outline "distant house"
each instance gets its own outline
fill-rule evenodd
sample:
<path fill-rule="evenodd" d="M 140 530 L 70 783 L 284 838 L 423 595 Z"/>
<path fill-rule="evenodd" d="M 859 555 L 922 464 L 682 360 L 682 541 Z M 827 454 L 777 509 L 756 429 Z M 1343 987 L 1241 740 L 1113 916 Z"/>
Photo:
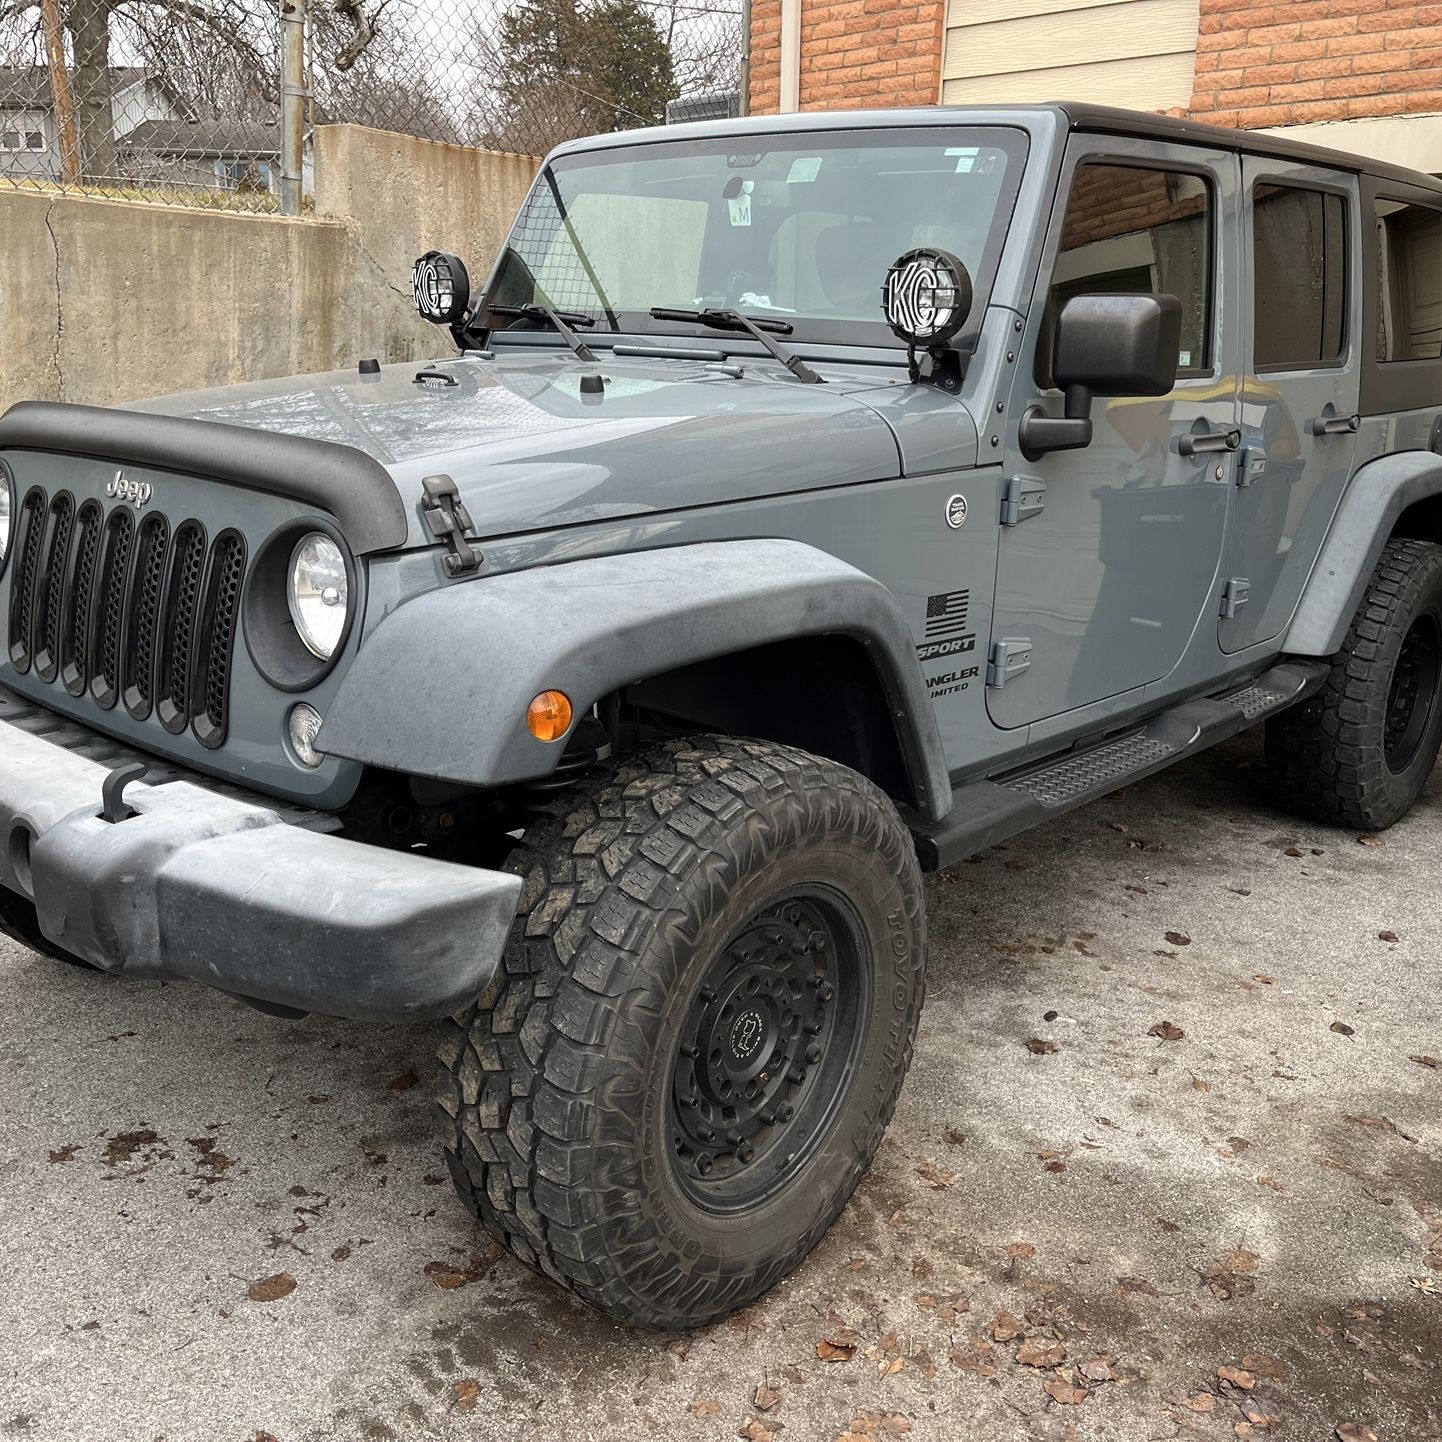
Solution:
<path fill-rule="evenodd" d="M 280 120 L 198 119 L 162 81 L 143 68 L 116 67 L 111 70 L 112 90 L 111 110 L 118 176 L 104 179 L 144 181 L 178 188 L 280 193 Z M 52 181 L 61 178 L 61 154 L 49 74 L 45 67 L 0 68 L 0 178 Z M 309 143 L 307 139 L 306 185 L 310 176 Z"/>

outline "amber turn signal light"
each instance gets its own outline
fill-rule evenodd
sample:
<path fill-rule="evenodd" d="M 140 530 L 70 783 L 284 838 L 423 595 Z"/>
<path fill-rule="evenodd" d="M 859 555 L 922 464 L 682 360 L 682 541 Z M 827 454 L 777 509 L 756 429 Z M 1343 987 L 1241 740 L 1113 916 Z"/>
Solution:
<path fill-rule="evenodd" d="M 556 690 L 547 690 L 537 695 L 530 703 L 527 714 L 527 724 L 532 735 L 545 742 L 553 742 L 562 738 L 570 727 L 573 716 L 572 704 L 564 693 Z"/>

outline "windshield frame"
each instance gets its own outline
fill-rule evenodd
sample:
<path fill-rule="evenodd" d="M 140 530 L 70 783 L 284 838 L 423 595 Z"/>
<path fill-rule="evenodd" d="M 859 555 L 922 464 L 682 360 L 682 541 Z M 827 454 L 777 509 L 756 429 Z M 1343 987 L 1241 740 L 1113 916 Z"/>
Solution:
<path fill-rule="evenodd" d="M 966 322 L 950 346 L 966 354 L 974 350 L 1012 221 L 1033 138 L 1025 127 L 1016 123 L 933 121 L 816 130 L 808 128 L 668 137 L 660 134 L 631 142 L 618 135 L 615 144 L 556 153 L 543 165 L 518 214 L 475 309 L 472 325 L 488 332 L 491 344 L 508 335 L 534 337 L 526 322 L 491 314 L 510 265 L 517 265 L 535 285 L 526 261 L 512 247 L 539 195 L 546 191 L 567 225 L 557 177 L 569 171 L 630 162 L 659 146 L 677 155 L 737 155 L 791 148 L 801 152 L 917 144 L 922 137 L 939 145 L 989 146 L 1003 151 L 1007 160 L 981 259 L 973 277 L 973 303 Z M 892 332 L 883 315 L 881 297 L 885 274 L 876 276 L 876 317 L 874 321 L 817 317 L 758 308 L 749 312 L 757 319 L 781 319 L 793 324 L 785 343 L 793 350 L 811 345 L 905 352 L 905 343 Z M 600 341 L 611 333 L 632 337 L 683 338 L 693 343 L 701 336 L 717 337 L 718 332 L 699 323 L 655 319 L 648 311 L 609 308 L 594 306 L 595 326 L 584 331 L 587 340 Z"/>

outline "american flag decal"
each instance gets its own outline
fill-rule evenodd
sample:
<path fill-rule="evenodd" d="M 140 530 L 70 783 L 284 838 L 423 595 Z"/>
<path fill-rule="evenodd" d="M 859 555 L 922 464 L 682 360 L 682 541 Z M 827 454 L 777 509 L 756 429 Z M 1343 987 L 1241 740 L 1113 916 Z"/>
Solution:
<path fill-rule="evenodd" d="M 968 624 L 969 590 L 963 590 L 929 596 L 927 600 L 925 634 L 927 640 L 942 639 L 964 632 Z"/>

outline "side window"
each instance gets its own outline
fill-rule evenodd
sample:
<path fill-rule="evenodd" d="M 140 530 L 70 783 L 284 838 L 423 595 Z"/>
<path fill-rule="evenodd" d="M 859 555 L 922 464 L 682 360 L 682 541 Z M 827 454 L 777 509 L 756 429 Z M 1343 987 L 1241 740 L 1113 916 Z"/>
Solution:
<path fill-rule="evenodd" d="M 1252 191 L 1252 240 L 1254 291 L 1253 370 L 1308 368 L 1340 362 L 1345 347 L 1347 303 L 1346 200 L 1338 194 L 1267 182 L 1257 184 Z"/>
<path fill-rule="evenodd" d="M 1442 210 L 1380 199 L 1376 202 L 1376 223 L 1378 228 L 1380 304 L 1376 348 L 1377 360 L 1384 362 L 1442 358 Z"/>
<path fill-rule="evenodd" d="M 1078 167 L 1074 177 L 1049 296 L 1042 354 L 1038 355 L 1038 382 L 1050 386 L 1051 339 L 1060 310 L 1071 297 L 1088 293 L 1175 294 L 1182 302 L 1183 315 L 1178 375 L 1199 374 L 1208 370 L 1213 284 L 1212 267 L 1213 204 L 1209 183 L 1198 174 L 1090 161 Z"/>

